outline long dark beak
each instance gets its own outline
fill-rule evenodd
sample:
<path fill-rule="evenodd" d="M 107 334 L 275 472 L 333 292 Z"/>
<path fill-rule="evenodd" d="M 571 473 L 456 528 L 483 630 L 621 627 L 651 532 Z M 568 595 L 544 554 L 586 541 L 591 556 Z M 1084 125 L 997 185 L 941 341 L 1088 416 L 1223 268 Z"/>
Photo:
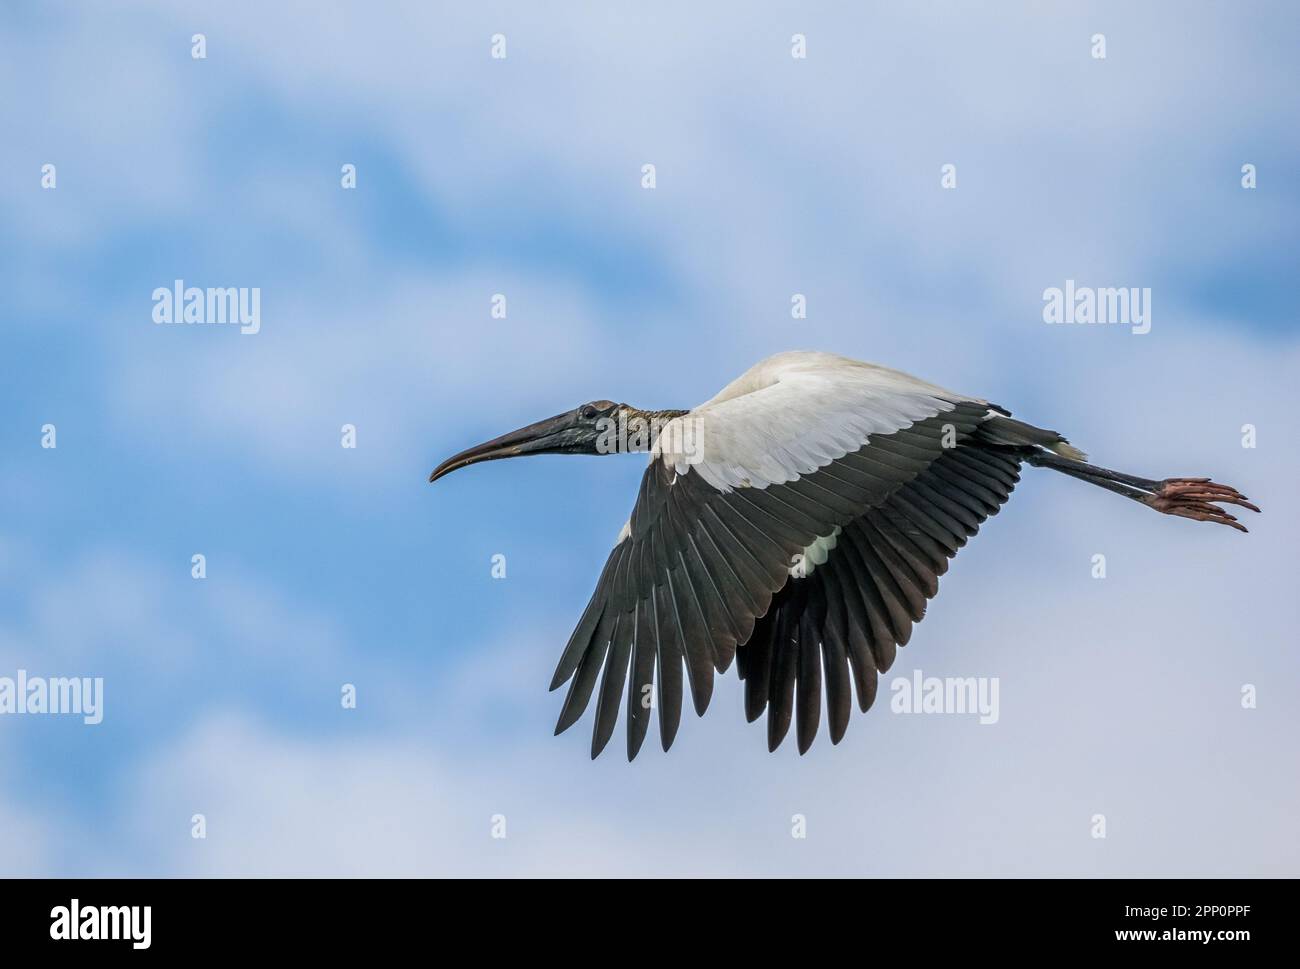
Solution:
<path fill-rule="evenodd" d="M 456 454 L 438 465 L 429 476 L 429 481 L 433 482 L 451 472 L 477 463 L 531 454 L 548 453 L 572 453 L 582 450 L 581 444 L 586 437 L 574 411 L 568 412 L 516 430 Z"/>

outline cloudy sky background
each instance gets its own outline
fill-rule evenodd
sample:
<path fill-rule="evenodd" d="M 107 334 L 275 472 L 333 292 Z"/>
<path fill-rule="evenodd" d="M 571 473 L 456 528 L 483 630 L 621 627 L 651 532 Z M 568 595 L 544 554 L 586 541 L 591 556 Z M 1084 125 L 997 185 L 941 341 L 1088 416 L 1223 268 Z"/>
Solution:
<path fill-rule="evenodd" d="M 131 3 L 121 7 L 31 2 L 0 11 L 0 361 L 0 675 L 105 676 L 106 718 L 0 717 L 0 874 L 1300 874 L 1296 567 L 1300 326 L 1296 318 L 1300 13 L 1291 4 L 833 5 L 380 4 Z M 735 673 L 721 679 L 706 718 L 685 720 L 673 752 L 587 759 L 590 719 L 557 739 L 548 677 L 634 497 L 641 458 L 548 458 L 469 469 L 430 488 L 424 477 L 450 451 L 599 396 L 660 408 L 697 404 L 763 355 L 809 347 L 892 364 L 1060 429 L 1104 465 L 1149 475 L 1213 474 L 1264 506 L 1249 535 L 1159 516 L 1073 480 L 1028 468 L 1014 500 L 959 557 L 891 675 L 999 676 L 1001 721 L 894 715 L 884 703 L 854 720 L 843 743 L 767 754 L 762 724 L 745 725 Z M 261 287 L 262 333 L 153 324 L 151 292 L 179 277 L 191 285 Z M 1153 330 L 1044 325 L 1041 293 L 1064 283 L 1152 288 Z M 491 294 L 508 295 L 508 320 L 489 318 Z M 340 684 L 357 684 L 359 708 L 340 709 Z M 794 292 L 808 295 L 808 319 L 790 318 Z M 58 426 L 58 449 L 40 448 L 42 424 Z M 40 189 L 43 164 L 57 164 L 58 189 Z M 790 58 L 794 32 L 807 34 L 808 59 Z M 340 189 L 342 164 L 357 165 L 358 188 Z M 340 448 L 341 424 L 358 427 L 358 448 Z M 957 165 L 958 188 L 939 189 L 944 163 Z M 207 840 L 189 837 L 193 813 L 207 816 Z M 190 579 L 194 553 L 207 555 L 208 579 Z M 207 35 L 207 59 L 190 58 L 193 33 Z M 1258 166 L 1258 189 L 1240 187 L 1245 162 Z M 488 56 L 496 32 L 507 35 L 507 59 Z M 644 163 L 657 165 L 657 189 L 640 188 Z M 490 838 L 492 815 L 506 815 L 508 838 Z M 1246 683 L 1258 687 L 1258 710 L 1240 707 Z M 490 578 L 495 553 L 507 555 L 508 578 Z M 1091 838 L 1092 815 L 1107 816 L 1107 839 Z M 807 839 L 791 838 L 792 815 L 807 817 Z M 1240 446 L 1245 423 L 1258 427 L 1258 448 Z M 1108 578 L 1090 577 L 1096 553 L 1107 555 Z M 1100 31 L 1108 58 L 1088 55 Z"/>

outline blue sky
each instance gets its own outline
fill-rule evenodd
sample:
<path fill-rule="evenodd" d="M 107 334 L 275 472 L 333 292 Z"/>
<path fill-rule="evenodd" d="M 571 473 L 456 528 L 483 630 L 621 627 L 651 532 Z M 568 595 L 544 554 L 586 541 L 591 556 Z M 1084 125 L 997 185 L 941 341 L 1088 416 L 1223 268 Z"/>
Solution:
<path fill-rule="evenodd" d="M 1298 217 L 1295 57 L 1300 21 L 1291 5 L 874 5 L 848 11 L 783 4 L 629 6 L 492 4 L 133 4 L 118 13 L 86 4 L 14 4 L 0 13 L 1 227 L 0 671 L 105 677 L 105 721 L 94 727 L 55 717 L 0 718 L 0 873 L 11 874 L 1297 874 L 1295 519 Z M 707 717 L 685 722 L 672 753 L 587 760 L 589 721 L 556 739 L 549 674 L 636 493 L 640 458 L 545 458 L 469 469 L 429 487 L 427 472 L 451 451 L 596 397 L 687 408 L 772 351 L 818 348 L 889 364 L 990 400 L 1067 434 L 1104 465 L 1155 476 L 1205 473 L 1238 486 L 1265 507 L 1248 536 L 1153 515 L 1101 491 L 1029 468 L 1013 501 L 959 557 L 892 675 L 999 676 L 1003 714 L 995 727 L 960 717 L 855 716 L 844 743 L 767 755 L 762 725 L 745 725 L 735 674 L 722 679 Z M 151 292 L 179 277 L 191 285 L 261 287 L 262 332 L 153 324 Z M 1043 324 L 1042 292 L 1065 283 L 1152 288 L 1153 331 Z M 340 709 L 340 684 L 357 684 L 358 709 Z M 808 319 L 790 318 L 791 293 L 807 294 Z M 508 319 L 489 318 L 492 294 L 507 294 Z M 207 556 L 208 579 L 190 579 L 192 554 Z M 43 424 L 58 426 L 58 449 L 39 447 Z M 808 58 L 790 58 L 793 33 L 808 36 Z M 1242 684 L 1258 687 L 1258 709 L 1241 709 Z M 1089 57 L 1092 34 L 1106 34 L 1107 59 Z M 358 448 L 339 447 L 342 424 L 357 426 Z M 208 838 L 190 838 L 193 813 L 207 816 Z M 339 187 L 344 163 L 357 165 L 357 189 Z M 508 838 L 489 837 L 492 815 L 507 816 Z M 507 36 L 507 58 L 489 57 L 492 34 Z M 1108 816 L 1108 838 L 1090 837 L 1093 814 Z M 792 815 L 808 818 L 808 838 L 790 838 Z M 940 189 L 940 165 L 952 163 L 958 187 Z M 1258 188 L 1241 188 L 1243 163 L 1257 166 Z M 642 164 L 656 165 L 657 188 L 640 187 Z M 39 186 L 46 163 L 57 165 L 57 189 Z M 1108 578 L 1089 575 L 1096 553 L 1107 555 Z M 507 579 L 490 578 L 496 553 L 507 556 Z"/>

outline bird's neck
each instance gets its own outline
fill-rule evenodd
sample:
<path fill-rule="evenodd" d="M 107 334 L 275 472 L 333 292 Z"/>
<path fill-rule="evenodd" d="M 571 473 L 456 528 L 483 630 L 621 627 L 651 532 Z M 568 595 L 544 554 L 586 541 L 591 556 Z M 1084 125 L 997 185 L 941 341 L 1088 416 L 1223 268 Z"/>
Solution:
<path fill-rule="evenodd" d="M 640 418 L 650 423 L 664 424 L 673 419 L 688 414 L 689 410 L 674 409 L 652 410 L 644 410 L 627 406 L 624 411 L 629 414 Z"/>
<path fill-rule="evenodd" d="M 626 406 L 619 410 L 618 415 L 617 427 L 611 428 L 618 436 L 617 450 L 624 452 L 647 452 L 652 449 L 662 429 L 674 419 L 690 412 L 678 409 L 647 410 Z"/>

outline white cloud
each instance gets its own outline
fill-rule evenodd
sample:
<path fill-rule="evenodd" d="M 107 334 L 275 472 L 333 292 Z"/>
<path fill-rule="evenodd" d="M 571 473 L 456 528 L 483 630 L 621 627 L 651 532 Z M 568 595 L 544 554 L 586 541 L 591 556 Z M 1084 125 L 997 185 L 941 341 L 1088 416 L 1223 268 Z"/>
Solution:
<path fill-rule="evenodd" d="M 169 568 L 136 552 L 107 546 L 85 548 L 68 563 L 29 557 L 25 573 L 11 582 L 21 608 L 0 620 L 0 674 L 22 667 L 37 675 L 95 676 L 111 670 L 106 687 L 109 702 L 116 704 L 120 686 L 153 717 L 161 706 L 174 711 L 196 707 L 193 680 L 198 675 L 210 679 L 215 666 L 229 682 L 240 676 L 252 678 L 272 672 L 284 678 L 285 690 L 320 689 L 321 677 L 334 675 L 344 651 L 342 634 L 333 621 L 292 600 L 254 574 L 229 561 L 214 562 L 209 579 L 191 579 L 189 557 L 178 556 Z M 138 693 L 140 669 L 147 669 L 155 690 Z M 130 719 L 134 712 L 123 710 L 114 715 Z M 182 695 L 167 692 L 184 687 Z"/>

